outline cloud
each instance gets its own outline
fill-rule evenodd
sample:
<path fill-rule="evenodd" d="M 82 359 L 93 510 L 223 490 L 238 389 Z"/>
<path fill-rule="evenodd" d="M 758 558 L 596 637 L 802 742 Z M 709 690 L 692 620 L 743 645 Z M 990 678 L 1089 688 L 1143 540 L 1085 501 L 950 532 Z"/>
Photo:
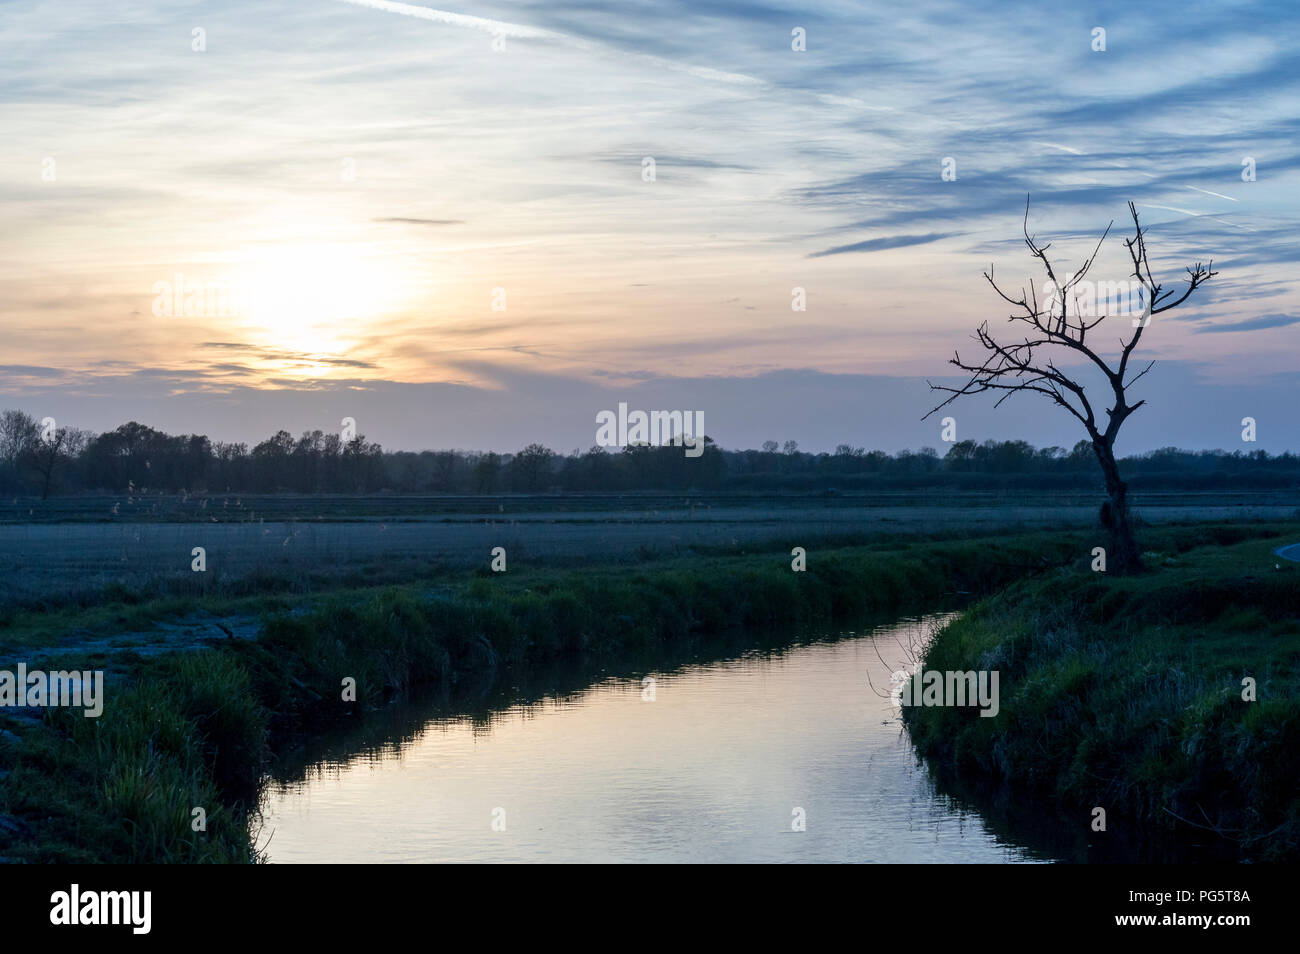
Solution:
<path fill-rule="evenodd" d="M 647 155 L 655 160 L 656 167 L 680 167 L 717 170 L 752 171 L 749 167 L 740 164 L 700 157 L 673 155 L 654 152 L 637 154 L 620 154 L 585 157 L 597 161 L 622 166 L 632 166 L 639 167 Z"/>
<path fill-rule="evenodd" d="M 901 235 L 861 241 L 856 243 L 831 248 L 818 252 L 810 253 L 808 257 L 813 258 L 856 252 L 869 252 L 931 243 L 961 234 L 956 231 L 946 233 L 931 233 L 916 235 Z"/>
<path fill-rule="evenodd" d="M 371 222 L 383 223 L 409 224 L 427 226 L 445 226 L 465 224 L 463 220 L 451 219 L 434 219 L 403 217 L 387 217 L 383 218 L 373 218 Z"/>
<path fill-rule="evenodd" d="M 349 4 L 450 25 L 480 30 L 495 35 L 525 39 L 545 39 L 575 42 L 573 38 L 565 34 L 510 22 L 444 11 L 431 8 L 386 0 L 339 0 Z"/>
<path fill-rule="evenodd" d="M 66 372 L 62 370 L 48 367 L 21 365 L 0 365 L 0 374 L 10 374 L 18 376 L 52 378 L 62 377 Z"/>
<path fill-rule="evenodd" d="M 761 84 L 760 80 L 750 76 L 689 63 L 679 62 L 662 57 L 633 50 L 611 49 L 600 43 L 571 34 L 511 22 L 461 14 L 387 0 L 337 0 L 349 4 L 455 26 L 465 27 L 489 33 L 495 36 L 552 41 L 586 52 L 604 52 L 635 58 L 649 64 L 686 73 L 707 81 L 742 85 Z"/>
<path fill-rule="evenodd" d="M 238 351 L 266 360 L 359 369 L 376 369 L 378 366 L 372 362 L 332 355 L 276 348 L 236 342 L 204 342 L 202 347 L 212 349 Z M 227 364 L 219 366 L 228 369 L 234 368 L 238 365 Z M 155 373 L 170 374 L 167 370 Z"/>
<path fill-rule="evenodd" d="M 1300 315 L 1270 314 L 1231 323 L 1202 326 L 1193 330 L 1197 333 L 1221 333 L 1260 330 L 1289 326 L 1300 322 Z"/>

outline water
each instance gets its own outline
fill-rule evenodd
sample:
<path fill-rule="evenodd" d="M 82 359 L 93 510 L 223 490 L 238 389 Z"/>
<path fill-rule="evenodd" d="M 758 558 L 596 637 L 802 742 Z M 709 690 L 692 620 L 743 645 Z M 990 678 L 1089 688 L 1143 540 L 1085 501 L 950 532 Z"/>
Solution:
<path fill-rule="evenodd" d="M 523 688 L 493 690 L 473 715 L 450 715 L 448 700 L 387 714 L 387 722 L 329 742 L 266 785 L 261 841 L 271 862 L 1016 862 L 1042 858 L 992 829 L 962 801 L 940 794 L 917 759 L 888 694 L 891 672 L 901 667 L 942 618 L 926 617 L 882 626 L 843 638 L 749 651 L 722 661 L 696 662 L 653 675 L 653 702 L 635 668 L 632 677 L 606 677 L 579 691 L 559 690 L 539 697 Z M 806 831 L 793 830 L 802 811 Z"/>

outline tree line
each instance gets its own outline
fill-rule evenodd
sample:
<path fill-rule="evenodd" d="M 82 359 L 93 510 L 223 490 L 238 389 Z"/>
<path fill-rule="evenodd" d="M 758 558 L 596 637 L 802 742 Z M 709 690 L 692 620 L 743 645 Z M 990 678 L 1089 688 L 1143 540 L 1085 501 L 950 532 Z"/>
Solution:
<path fill-rule="evenodd" d="M 681 447 L 629 446 L 613 452 L 599 447 L 562 454 L 536 442 L 514 453 L 459 451 L 386 451 L 363 435 L 350 438 L 313 429 L 295 438 L 283 429 L 258 444 L 214 442 L 204 435 L 170 435 L 133 421 L 103 434 L 45 424 L 18 410 L 0 412 L 0 493 L 46 497 L 53 494 L 147 492 L 234 493 L 367 493 L 378 492 L 467 494 L 630 491 L 841 492 L 910 488 L 1092 490 L 1098 483 L 1094 453 L 1088 440 L 1072 446 L 1036 448 L 1024 441 L 962 441 L 950 444 L 942 455 L 932 447 L 891 453 L 841 443 L 833 452 L 801 452 L 795 441 L 767 441 L 759 449 L 725 450 L 706 437 L 703 455 L 688 459 Z M 1300 457 L 1290 453 L 1196 451 L 1165 448 L 1124 459 L 1133 485 L 1147 491 L 1210 489 L 1276 489 L 1300 487 Z"/>

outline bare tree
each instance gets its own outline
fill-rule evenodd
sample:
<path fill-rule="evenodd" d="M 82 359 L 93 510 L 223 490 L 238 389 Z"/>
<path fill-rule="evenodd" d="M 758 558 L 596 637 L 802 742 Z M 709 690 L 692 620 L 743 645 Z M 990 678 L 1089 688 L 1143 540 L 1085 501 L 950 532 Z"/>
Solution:
<path fill-rule="evenodd" d="M 992 391 L 1004 392 L 995 407 L 1017 392 L 1038 392 L 1067 410 L 1084 425 L 1104 477 L 1108 501 L 1101 507 L 1101 521 L 1111 534 L 1112 565 L 1121 574 L 1141 570 L 1141 559 L 1134 537 L 1126 489 L 1113 451 L 1121 426 L 1145 401 L 1129 402 L 1129 388 L 1152 368 L 1153 361 L 1134 374 L 1129 362 L 1151 317 L 1182 305 L 1199 286 L 1215 276 L 1211 263 L 1189 266 L 1186 289 L 1168 288 L 1154 279 L 1148 257 L 1146 238 L 1134 203 L 1128 203 L 1135 235 L 1124 240 L 1145 304 L 1127 342 L 1120 336 L 1118 362 L 1113 368 L 1086 337 L 1108 316 L 1084 312 L 1075 296 L 1073 314 L 1070 309 L 1071 293 L 1085 278 L 1110 230 L 1109 226 L 1079 271 L 1061 283 L 1047 254 L 1051 243 L 1040 246 L 1028 231 L 1029 202 L 1027 198 L 1023 238 L 1032 255 L 1042 263 L 1049 285 L 1042 303 L 1031 279 L 1029 293 L 1022 288 L 1018 298 L 1007 294 L 993 279 L 992 268 L 983 275 L 999 296 L 1016 309 L 1007 320 L 1027 327 L 1015 329 L 1016 339 L 1004 344 L 995 338 L 986 320 L 973 336 L 987 354 L 981 363 L 967 363 L 956 352 L 949 362 L 971 376 L 960 388 L 930 384 L 930 388 L 950 395 L 924 417 L 928 417 L 964 395 Z M 1113 406 L 1105 409 L 1106 421 L 1100 420 L 1078 375 L 1058 368 L 1053 356 L 1077 359 L 1098 369 L 1110 387 Z"/>
<path fill-rule="evenodd" d="M 30 451 L 39 438 L 40 429 L 37 421 L 26 413 L 16 410 L 5 410 L 0 415 L 0 463 L 16 469 L 19 463 Z"/>
<path fill-rule="evenodd" d="M 56 470 L 75 460 L 86 448 L 92 436 L 89 432 L 80 429 L 63 427 L 55 430 L 49 434 L 44 434 L 31 445 L 31 452 L 35 469 L 40 478 L 42 500 L 47 500 L 53 487 Z"/>

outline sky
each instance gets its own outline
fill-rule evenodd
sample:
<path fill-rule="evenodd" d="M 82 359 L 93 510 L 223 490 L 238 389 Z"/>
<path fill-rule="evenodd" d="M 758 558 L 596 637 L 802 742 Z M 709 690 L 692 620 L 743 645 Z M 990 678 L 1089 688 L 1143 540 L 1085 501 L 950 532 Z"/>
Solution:
<path fill-rule="evenodd" d="M 1126 202 L 1137 203 L 1158 277 L 1174 288 L 1189 264 L 1212 259 L 1219 275 L 1181 307 L 1153 319 L 1139 352 L 1158 363 L 1137 388 L 1148 403 L 1124 426 L 1123 453 L 1157 447 L 1300 450 L 1297 265 L 1300 256 L 1300 9 L 1289 3 L 1000 4 L 833 2 L 780 7 L 751 2 L 523 2 L 420 6 L 374 0 L 57 3 L 0 0 L 0 405 L 100 432 L 131 419 L 170 431 L 254 443 L 276 430 L 338 429 L 343 416 L 388 449 L 454 448 L 511 451 L 535 439 L 564 452 L 594 444 L 597 412 L 618 407 L 701 411 L 707 433 L 726 448 L 792 439 L 813 452 L 843 443 L 888 450 L 943 445 L 929 382 L 953 384 L 950 356 L 975 357 L 972 329 L 1009 313 L 981 275 L 989 268 L 1013 290 L 1043 277 L 1022 243 L 1023 218 L 1068 274 L 1115 221 L 1091 274 L 1104 282 L 1128 279 Z M 977 398 L 949 407 L 959 439 L 1020 439 L 1069 447 L 1084 435 L 1076 420 L 1030 394 L 1001 406 Z M 1127 322 L 1113 316 L 1098 342 L 1112 356 Z M 1242 418 L 1256 418 L 1256 443 L 1242 442 Z"/>

